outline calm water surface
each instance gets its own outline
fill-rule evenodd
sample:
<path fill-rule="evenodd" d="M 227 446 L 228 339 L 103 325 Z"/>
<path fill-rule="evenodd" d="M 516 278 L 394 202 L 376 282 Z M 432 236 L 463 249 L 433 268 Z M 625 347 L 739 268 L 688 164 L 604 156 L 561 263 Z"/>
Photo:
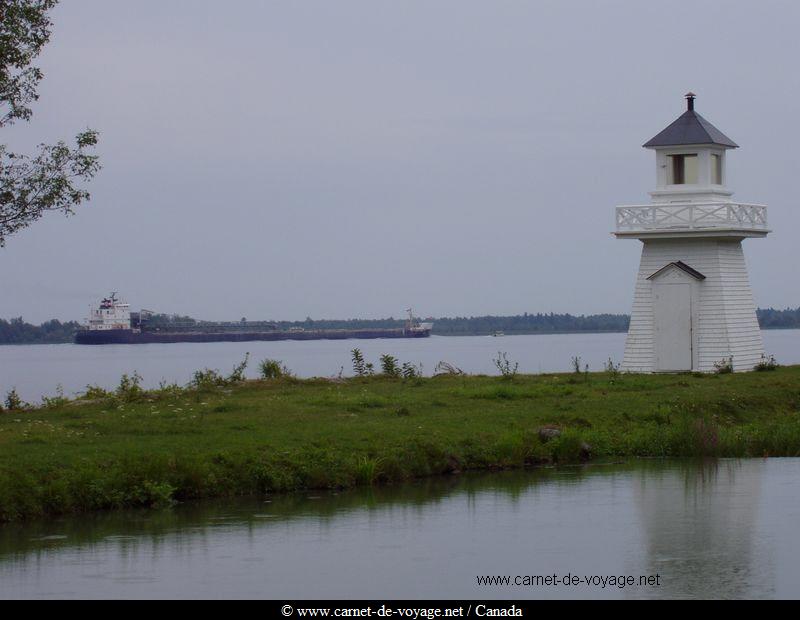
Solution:
<path fill-rule="evenodd" d="M 161 511 L 116 513 L 0 527 L 0 597 L 259 597 L 284 599 L 333 597 L 380 598 L 474 598 L 607 597 L 611 598 L 678 597 L 800 597 L 800 547 L 800 459 L 749 459 L 712 461 L 634 461 L 622 464 L 450 477 L 385 488 L 184 505 Z M 477 586 L 476 575 L 553 575 L 660 575 L 661 587 L 521 587 Z"/>
<path fill-rule="evenodd" d="M 184 384 L 190 380 L 194 371 L 206 367 L 228 373 L 249 351 L 252 355 L 248 376 L 256 377 L 258 361 L 265 358 L 280 359 L 300 377 L 337 375 L 342 368 L 347 375 L 350 370 L 350 350 L 356 346 L 376 365 L 381 354 L 388 353 L 404 361 L 423 365 L 423 371 L 430 375 L 439 361 L 445 360 L 470 373 L 497 374 L 493 361 L 499 351 L 507 352 L 509 359 L 519 363 L 519 371 L 525 373 L 571 371 L 571 359 L 577 355 L 594 370 L 601 370 L 609 357 L 618 362 L 623 356 L 625 334 L 570 334 L 507 336 L 433 337 L 425 339 L 379 339 L 373 340 L 256 342 L 240 343 L 191 343 L 99 346 L 55 345 L 0 346 L 0 396 L 15 386 L 24 400 L 35 402 L 45 395 L 55 395 L 59 383 L 68 397 L 84 390 L 87 384 L 96 384 L 108 389 L 116 386 L 122 374 L 137 371 L 143 376 L 145 387 L 156 387 L 161 380 Z M 800 364 L 800 330 L 769 330 L 763 332 L 765 347 L 782 364 Z"/>

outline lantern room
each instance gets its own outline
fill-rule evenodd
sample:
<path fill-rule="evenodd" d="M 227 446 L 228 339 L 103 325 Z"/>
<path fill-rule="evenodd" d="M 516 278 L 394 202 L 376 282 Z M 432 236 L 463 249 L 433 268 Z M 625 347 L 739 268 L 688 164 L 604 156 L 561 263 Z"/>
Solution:
<path fill-rule="evenodd" d="M 702 202 L 728 199 L 733 193 L 726 188 L 727 180 L 725 161 L 727 151 L 739 146 L 696 112 L 694 108 L 695 95 L 691 92 L 686 95 L 687 109 L 680 117 L 642 146 L 656 152 L 656 189 L 650 193 L 654 202 Z"/>

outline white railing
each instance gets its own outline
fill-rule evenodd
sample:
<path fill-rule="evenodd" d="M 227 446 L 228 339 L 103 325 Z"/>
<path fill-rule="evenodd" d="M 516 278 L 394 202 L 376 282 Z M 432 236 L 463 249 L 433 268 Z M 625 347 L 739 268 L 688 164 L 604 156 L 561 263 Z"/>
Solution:
<path fill-rule="evenodd" d="M 618 232 L 632 231 L 727 229 L 744 229 L 767 230 L 767 209 L 766 205 L 735 203 L 683 203 L 681 204 L 660 204 L 621 206 L 616 208 L 616 226 Z"/>

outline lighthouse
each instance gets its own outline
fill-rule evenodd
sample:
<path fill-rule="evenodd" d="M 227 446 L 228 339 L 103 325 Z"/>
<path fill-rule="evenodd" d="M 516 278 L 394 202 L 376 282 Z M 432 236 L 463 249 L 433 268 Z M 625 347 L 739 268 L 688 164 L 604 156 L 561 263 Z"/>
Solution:
<path fill-rule="evenodd" d="M 616 210 L 616 238 L 641 240 L 642 250 L 622 368 L 632 372 L 671 372 L 688 371 L 711 372 L 720 367 L 731 365 L 734 371 L 749 371 L 761 360 L 764 350 L 742 247 L 743 239 L 768 235 L 766 205 L 734 202 L 726 170 L 726 157 L 739 146 L 695 111 L 695 94 L 687 93 L 685 113 L 642 146 L 655 152 L 656 168 L 656 187 L 651 193 L 651 204 L 618 206 Z"/>

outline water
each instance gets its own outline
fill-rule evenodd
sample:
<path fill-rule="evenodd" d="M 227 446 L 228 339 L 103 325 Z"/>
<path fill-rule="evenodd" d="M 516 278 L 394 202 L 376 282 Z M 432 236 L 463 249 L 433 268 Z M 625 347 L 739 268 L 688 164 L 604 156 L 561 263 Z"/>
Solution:
<path fill-rule="evenodd" d="M 432 337 L 424 339 L 378 339 L 374 340 L 250 342 L 244 343 L 189 343 L 103 346 L 51 345 L 0 346 L 0 396 L 15 386 L 23 399 L 33 402 L 55 394 L 59 383 L 68 397 L 84 390 L 87 384 L 96 384 L 107 389 L 117 385 L 122 374 L 137 371 L 143 376 L 145 387 L 156 387 L 161 380 L 183 384 L 190 381 L 193 371 L 207 367 L 227 373 L 250 352 L 252 360 L 247 374 L 255 378 L 257 362 L 265 358 L 280 359 L 300 377 L 337 375 L 343 368 L 344 374 L 351 373 L 350 350 L 356 346 L 376 365 L 381 354 L 388 353 L 404 361 L 423 365 L 423 371 L 430 375 L 439 361 L 447 361 L 470 373 L 497 374 L 493 361 L 499 351 L 507 352 L 509 359 L 519 363 L 519 372 L 528 373 L 570 371 L 572 357 L 578 356 L 593 370 L 601 370 L 608 359 L 621 360 L 624 348 L 625 333 L 601 334 L 565 334 L 492 337 Z M 769 330 L 763 332 L 765 347 L 782 364 L 800 364 L 800 330 Z"/>
<path fill-rule="evenodd" d="M 438 478 L 392 487 L 184 505 L 162 511 L 110 513 L 0 527 L 0 598 L 95 597 L 252 597 L 286 599 L 309 598 L 466 598 L 470 599 L 574 597 L 627 598 L 784 598 L 800 596 L 800 541 L 795 533 L 800 514 L 800 459 L 753 459 L 712 461 L 633 461 L 629 463 Z M 597 586 L 478 586 L 477 575 L 659 576 L 660 586 L 601 587 Z"/>

